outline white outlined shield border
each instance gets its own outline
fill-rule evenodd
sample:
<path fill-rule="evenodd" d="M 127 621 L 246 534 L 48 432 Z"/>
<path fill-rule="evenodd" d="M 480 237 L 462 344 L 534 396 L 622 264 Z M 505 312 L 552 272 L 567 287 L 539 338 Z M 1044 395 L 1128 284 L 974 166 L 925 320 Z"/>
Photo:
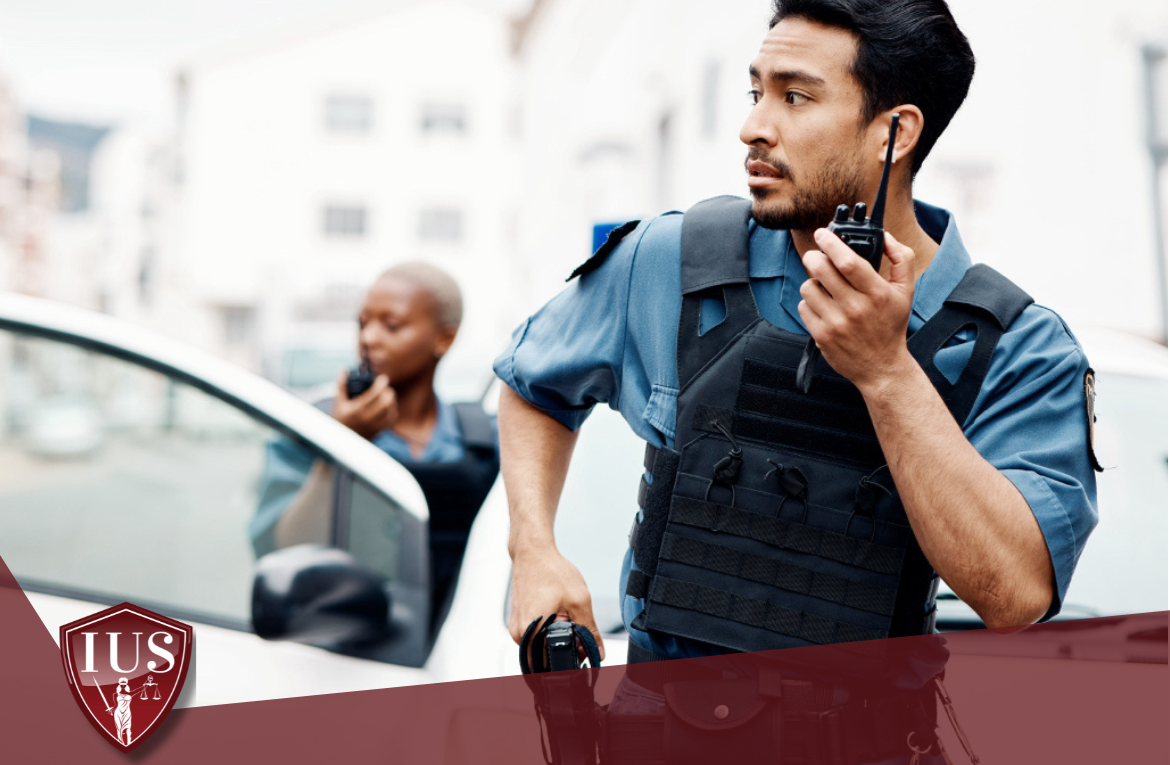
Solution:
<path fill-rule="evenodd" d="M 60 646 L 66 677 L 75 700 L 92 726 L 101 733 L 103 738 L 123 752 L 132 751 L 156 731 L 173 707 L 181 692 L 192 660 L 194 648 L 194 629 L 189 625 L 169 618 L 128 602 L 125 602 L 62 626 L 60 630 Z M 161 709 L 151 721 L 136 734 L 132 733 L 130 744 L 125 744 L 102 725 L 95 711 L 80 690 L 70 638 L 71 634 L 127 613 L 176 631 L 181 637 L 183 644 L 175 653 L 175 665 L 176 679 Z"/>

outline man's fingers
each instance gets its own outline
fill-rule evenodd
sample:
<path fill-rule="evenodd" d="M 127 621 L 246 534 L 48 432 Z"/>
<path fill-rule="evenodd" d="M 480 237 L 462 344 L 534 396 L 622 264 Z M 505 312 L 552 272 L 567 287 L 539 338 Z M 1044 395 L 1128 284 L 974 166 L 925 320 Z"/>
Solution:
<path fill-rule="evenodd" d="M 881 278 L 872 267 L 837 236 L 824 227 L 814 232 L 814 240 L 843 278 L 855 289 L 862 292 L 871 292 L 880 286 Z"/>
<path fill-rule="evenodd" d="M 591 632 L 597 645 L 602 660 L 605 660 L 605 653 L 604 642 L 597 626 L 590 606 L 586 606 L 584 610 L 577 613 L 576 616 L 570 619 L 579 625 L 583 626 Z"/>
<path fill-rule="evenodd" d="M 914 280 L 914 272 L 915 254 L 912 249 L 898 242 L 890 233 L 885 232 L 885 254 L 891 263 L 889 280 L 891 284 L 903 286 L 913 286 Z"/>
<path fill-rule="evenodd" d="M 810 278 L 817 281 L 833 297 L 843 298 L 850 292 L 855 290 L 839 272 L 833 262 L 824 252 L 817 250 L 808 250 L 801 259 Z"/>
<path fill-rule="evenodd" d="M 797 306 L 799 314 L 804 322 L 806 328 L 815 342 L 819 344 L 823 338 L 825 330 L 825 323 L 822 318 L 808 302 L 807 300 L 802 300 Z"/>
<path fill-rule="evenodd" d="M 819 317 L 824 318 L 840 310 L 837 299 L 831 295 L 819 284 L 813 280 L 808 280 L 800 286 L 800 294 L 808 308 Z"/>

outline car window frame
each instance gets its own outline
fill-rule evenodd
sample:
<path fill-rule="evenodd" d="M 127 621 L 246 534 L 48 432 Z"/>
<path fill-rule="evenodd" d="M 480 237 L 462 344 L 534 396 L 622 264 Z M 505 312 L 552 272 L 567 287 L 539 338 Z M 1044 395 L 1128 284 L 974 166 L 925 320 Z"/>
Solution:
<path fill-rule="evenodd" d="M 340 548 L 342 530 L 348 521 L 349 509 L 346 504 L 352 492 L 352 481 L 361 481 L 384 501 L 395 504 L 408 514 L 414 514 L 401 499 L 389 495 L 375 482 L 339 455 L 319 445 L 313 440 L 243 399 L 187 371 L 139 352 L 96 338 L 19 319 L 13 319 L 0 314 L 0 331 L 10 332 L 15 337 L 31 337 L 57 342 L 113 358 L 157 373 L 172 381 L 185 384 L 234 408 L 251 419 L 292 440 L 319 458 L 324 458 L 335 464 L 343 490 L 334 501 L 330 526 L 333 545 Z M 137 604 L 173 618 L 243 632 L 252 633 L 251 621 L 238 621 L 167 604 L 138 599 Z M 28 591 L 102 605 L 117 605 L 125 600 L 121 598 L 23 577 L 19 587 Z M 429 571 L 430 562 L 425 533 L 417 557 L 423 570 Z M 429 512 L 420 518 L 425 532 L 429 525 Z M 314 408 L 307 402 L 303 402 L 307 408 Z M 240 368 L 241 373 L 251 373 Z"/>

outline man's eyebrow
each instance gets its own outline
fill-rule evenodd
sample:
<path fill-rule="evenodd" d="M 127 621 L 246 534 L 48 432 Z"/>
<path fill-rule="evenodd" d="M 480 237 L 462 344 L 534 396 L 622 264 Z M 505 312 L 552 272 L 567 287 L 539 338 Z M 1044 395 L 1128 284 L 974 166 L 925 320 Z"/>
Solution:
<path fill-rule="evenodd" d="M 825 85 L 825 80 L 817 76 L 801 70 L 783 70 L 770 73 L 768 79 L 774 82 L 796 82 L 808 85 Z M 762 79 L 759 70 L 753 65 L 749 67 L 749 74 L 751 78 L 758 79 Z"/>

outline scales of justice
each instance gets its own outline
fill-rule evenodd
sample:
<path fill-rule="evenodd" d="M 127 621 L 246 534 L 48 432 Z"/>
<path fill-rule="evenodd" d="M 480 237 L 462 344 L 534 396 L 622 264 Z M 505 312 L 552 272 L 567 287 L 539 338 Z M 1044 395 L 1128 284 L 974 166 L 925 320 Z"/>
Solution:
<path fill-rule="evenodd" d="M 139 700 L 161 700 L 159 684 L 153 681 L 153 675 L 148 675 L 146 681 L 137 688 L 131 689 L 128 678 L 124 677 L 120 678 L 112 697 L 115 706 L 110 705 L 95 678 L 94 686 L 98 691 L 106 707 L 106 711 L 114 716 L 118 740 L 128 745 L 131 741 L 131 715 L 130 704 L 135 695 L 140 693 Z M 149 690 L 153 690 L 153 696 L 148 695 Z"/>

